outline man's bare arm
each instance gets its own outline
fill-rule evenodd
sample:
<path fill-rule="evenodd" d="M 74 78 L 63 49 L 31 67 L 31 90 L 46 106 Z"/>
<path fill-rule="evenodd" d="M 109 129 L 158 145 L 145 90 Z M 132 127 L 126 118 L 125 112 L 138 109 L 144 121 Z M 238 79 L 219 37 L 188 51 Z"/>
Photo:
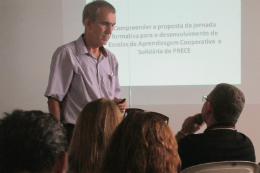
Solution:
<path fill-rule="evenodd" d="M 56 99 L 52 97 L 49 97 L 48 100 L 48 105 L 49 113 L 53 114 L 60 122 L 60 102 Z"/>

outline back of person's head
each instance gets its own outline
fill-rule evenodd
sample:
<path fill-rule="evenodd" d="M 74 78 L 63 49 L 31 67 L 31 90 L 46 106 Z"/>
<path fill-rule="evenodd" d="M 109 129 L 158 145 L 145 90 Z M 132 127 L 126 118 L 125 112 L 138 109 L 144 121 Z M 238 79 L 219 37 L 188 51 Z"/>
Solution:
<path fill-rule="evenodd" d="M 84 25 L 84 20 L 87 18 L 89 18 L 91 22 L 94 22 L 96 18 L 97 14 L 98 16 L 99 10 L 100 8 L 104 7 L 110 10 L 111 10 L 111 12 L 115 14 L 116 12 L 115 8 L 109 3 L 107 1 L 101 0 L 97 0 L 92 2 L 91 2 L 87 4 L 84 8 L 82 18 L 82 22 Z"/>
<path fill-rule="evenodd" d="M 50 114 L 39 111 L 29 111 L 15 110 L 12 114 L 7 114 L 4 118 L 0 120 L 0 172 L 7 173 L 22 172 L 26 172 L 49 173 L 53 171 L 57 171 L 55 165 L 60 163 L 60 158 L 63 157 L 64 165 L 58 165 L 64 168 L 66 159 L 65 154 L 68 148 L 68 146 L 65 131 L 62 126 L 54 116 Z"/>
<path fill-rule="evenodd" d="M 101 172 L 106 173 L 148 173 L 174 173 L 179 172 L 180 168 L 180 159 L 177 150 L 178 148 L 177 143 L 170 128 L 161 117 L 153 113 L 143 112 L 132 112 L 127 115 L 123 120 L 116 130 L 112 137 L 111 142 L 105 153 L 102 166 L 101 168 Z"/>
<path fill-rule="evenodd" d="M 224 83 L 221 83 L 216 86 L 211 92 L 208 96 L 208 98 L 211 104 L 213 111 L 213 115 L 215 119 L 218 123 L 229 123 L 236 124 L 237 121 L 243 109 L 245 101 L 245 97 L 242 91 L 240 90 L 236 87 L 232 85 Z"/>
<path fill-rule="evenodd" d="M 77 120 L 72 138 L 71 143 L 69 150 L 69 171 L 77 173 L 95 172 L 99 167 L 101 159 L 103 156 L 104 151 L 107 146 L 110 139 L 114 131 L 122 119 L 121 113 L 117 105 L 113 101 L 102 98 L 91 102 L 86 105 L 80 114 Z"/>

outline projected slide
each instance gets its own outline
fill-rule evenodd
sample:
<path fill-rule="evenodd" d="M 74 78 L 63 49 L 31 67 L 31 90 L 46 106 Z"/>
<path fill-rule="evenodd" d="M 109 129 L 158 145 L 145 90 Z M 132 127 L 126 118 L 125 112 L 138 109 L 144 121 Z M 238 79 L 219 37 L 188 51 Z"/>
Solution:
<path fill-rule="evenodd" d="M 212 85 L 224 82 L 234 84 L 241 84 L 241 4 L 240 0 L 162 0 L 158 1 L 150 0 L 107 0 L 117 9 L 116 13 L 117 21 L 109 41 L 105 47 L 115 54 L 119 62 L 119 80 L 121 86 L 158 86 L 181 85 Z"/>

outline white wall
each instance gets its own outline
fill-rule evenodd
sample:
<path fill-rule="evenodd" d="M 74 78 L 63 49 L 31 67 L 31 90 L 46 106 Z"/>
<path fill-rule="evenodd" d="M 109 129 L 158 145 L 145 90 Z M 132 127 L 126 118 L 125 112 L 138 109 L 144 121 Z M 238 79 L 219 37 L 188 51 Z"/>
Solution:
<path fill-rule="evenodd" d="M 57 47 L 63 44 L 62 13 L 62 4 L 61 0 L 0 0 L 0 83 L 0 113 L 5 111 L 9 112 L 15 108 L 24 109 L 39 109 L 47 111 L 47 100 L 43 96 L 47 85 L 50 62 L 53 53 Z"/>
<path fill-rule="evenodd" d="M 64 7 L 61 0 L 0 0 L 0 112 L 9 112 L 16 108 L 28 110 L 37 109 L 47 111 L 47 99 L 43 96 L 48 82 L 49 68 L 52 55 L 56 48 L 64 43 L 63 34 L 62 10 Z M 242 85 L 240 90 L 245 91 L 245 95 L 253 99 L 259 95 L 260 77 L 259 73 L 260 55 L 259 49 L 260 45 L 260 15 L 259 11 L 260 7 L 260 0 L 242 0 L 242 31 L 247 30 L 246 34 L 242 35 L 242 83 L 249 83 L 250 85 Z M 237 125 L 237 129 L 251 138 L 255 146 L 257 158 L 257 162 L 259 162 L 260 154 L 260 142 L 258 133 L 260 130 L 259 121 L 260 103 L 247 102 L 245 108 Z M 170 117 L 170 126 L 175 133 L 181 128 L 181 124 L 187 116 L 200 112 L 202 104 L 187 105 L 138 105 L 138 107 L 163 113 Z M 129 88 L 123 88 L 122 97 L 128 97 Z M 75 20 L 79 21 L 77 28 L 82 26 L 81 21 L 81 15 Z M 204 94 L 208 94 L 212 87 L 210 87 Z M 154 91 L 160 94 L 164 94 L 163 91 Z M 168 93 L 164 97 L 172 97 Z M 74 40 L 78 37 L 80 33 L 78 33 Z M 137 95 L 133 100 L 138 99 Z M 133 107 L 135 106 L 133 101 Z"/>

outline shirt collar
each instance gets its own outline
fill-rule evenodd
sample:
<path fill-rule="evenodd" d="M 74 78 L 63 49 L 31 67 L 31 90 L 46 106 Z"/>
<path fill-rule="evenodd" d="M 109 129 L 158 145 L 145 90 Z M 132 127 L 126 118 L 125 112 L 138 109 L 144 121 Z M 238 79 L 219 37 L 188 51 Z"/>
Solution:
<path fill-rule="evenodd" d="M 207 131 L 221 128 L 222 129 L 235 129 L 235 124 L 231 123 L 216 123 L 206 129 L 205 130 L 204 132 L 208 132 Z"/>
<path fill-rule="evenodd" d="M 77 55 L 81 55 L 89 53 L 88 49 L 87 49 L 85 44 L 84 41 L 83 37 L 84 39 L 84 34 L 82 34 L 76 41 Z M 99 49 L 104 56 L 106 57 L 108 56 L 107 52 L 104 47 L 105 46 L 101 46 Z"/>

